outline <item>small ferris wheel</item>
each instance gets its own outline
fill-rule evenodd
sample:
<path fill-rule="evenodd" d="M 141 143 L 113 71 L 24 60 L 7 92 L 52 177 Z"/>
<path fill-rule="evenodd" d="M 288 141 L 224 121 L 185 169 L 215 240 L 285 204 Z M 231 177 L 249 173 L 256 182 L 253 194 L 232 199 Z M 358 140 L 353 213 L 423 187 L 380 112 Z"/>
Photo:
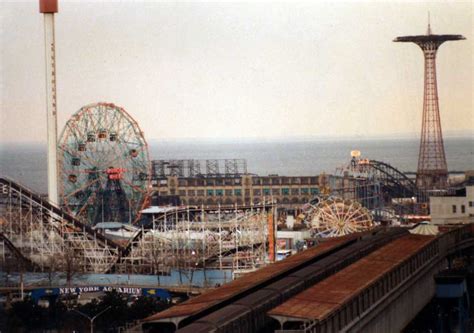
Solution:
<path fill-rule="evenodd" d="M 98 103 L 85 106 L 75 113 L 66 124 L 60 137 L 58 148 L 61 204 L 68 210 L 86 223 L 93 224 L 100 222 L 133 222 L 139 217 L 139 213 L 144 205 L 148 195 L 149 187 L 149 160 L 147 143 L 136 121 L 122 108 L 110 103 Z"/>
<path fill-rule="evenodd" d="M 344 199 L 337 197 L 328 197 L 326 198 L 321 198 L 315 202 L 315 204 L 310 207 L 306 220 L 320 237 L 337 237 L 347 235 L 356 232 L 360 232 L 368 230 L 374 227 L 374 223 L 371 213 L 359 203 L 348 199 Z"/>

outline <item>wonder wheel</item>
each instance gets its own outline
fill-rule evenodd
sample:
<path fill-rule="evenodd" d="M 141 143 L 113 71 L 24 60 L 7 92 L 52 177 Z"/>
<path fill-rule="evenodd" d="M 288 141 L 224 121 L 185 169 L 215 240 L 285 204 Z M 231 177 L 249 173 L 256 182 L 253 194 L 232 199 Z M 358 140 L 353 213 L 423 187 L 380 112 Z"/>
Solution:
<path fill-rule="evenodd" d="M 317 235 L 324 237 L 334 237 L 343 236 L 351 233 L 364 231 L 371 229 L 374 225 L 371 213 L 359 203 L 355 201 L 334 197 L 328 197 L 319 199 L 316 204 L 311 207 L 310 211 L 307 215 L 307 222 L 309 222 Z"/>
<path fill-rule="evenodd" d="M 149 188 L 149 160 L 147 144 L 137 122 L 122 108 L 110 103 L 98 103 L 85 106 L 75 113 L 66 124 L 60 137 L 58 148 L 61 204 L 80 219 L 93 225 L 99 222 L 134 222 L 138 217 L 147 197 Z"/>

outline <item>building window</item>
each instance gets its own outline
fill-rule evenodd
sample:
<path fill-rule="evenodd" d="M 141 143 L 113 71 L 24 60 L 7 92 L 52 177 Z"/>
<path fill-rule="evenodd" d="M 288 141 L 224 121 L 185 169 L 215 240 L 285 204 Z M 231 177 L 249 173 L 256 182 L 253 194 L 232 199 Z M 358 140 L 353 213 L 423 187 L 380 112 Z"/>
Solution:
<path fill-rule="evenodd" d="M 233 192 L 231 189 L 226 189 L 225 191 L 225 195 L 228 196 L 232 196 Z"/>
<path fill-rule="evenodd" d="M 184 179 L 179 179 L 178 183 L 180 187 L 181 186 L 186 186 L 188 185 L 186 180 Z"/>
<path fill-rule="evenodd" d="M 280 185 L 281 183 L 280 178 L 272 178 L 271 180 L 271 184 L 274 185 Z"/>
<path fill-rule="evenodd" d="M 278 188 L 273 188 L 272 191 L 272 195 L 280 195 L 280 189 Z"/>
<path fill-rule="evenodd" d="M 237 196 L 241 196 L 242 192 L 241 193 L 241 189 L 235 189 L 234 191 L 234 195 Z"/>
<path fill-rule="evenodd" d="M 188 196 L 194 196 L 195 195 L 195 191 L 193 190 L 188 190 Z"/>
<path fill-rule="evenodd" d="M 261 194 L 261 190 L 259 189 L 254 189 L 253 192 L 254 196 L 260 196 Z"/>
<path fill-rule="evenodd" d="M 282 188 L 282 195 L 289 195 L 289 188 Z"/>
<path fill-rule="evenodd" d="M 303 195 L 307 195 L 309 193 L 309 189 L 307 188 L 303 188 L 302 187 L 301 192 Z"/>
<path fill-rule="evenodd" d="M 214 190 L 210 189 L 208 189 L 207 192 L 207 196 L 213 196 L 214 194 Z"/>
<path fill-rule="evenodd" d="M 299 195 L 299 189 L 297 188 L 292 188 L 291 190 L 291 194 L 294 195 Z"/>
<path fill-rule="evenodd" d="M 204 190 L 197 190 L 197 196 L 204 196 Z"/>
<path fill-rule="evenodd" d="M 469 207 L 474 207 L 474 202 L 473 201 L 469 201 Z"/>
<path fill-rule="evenodd" d="M 465 205 L 461 205 L 461 213 L 464 214 L 465 212 Z"/>
<path fill-rule="evenodd" d="M 452 205 L 452 213 L 456 213 L 457 211 L 457 209 L 456 205 Z"/>
<path fill-rule="evenodd" d="M 311 188 L 311 194 L 314 195 L 318 195 L 319 193 L 319 189 L 317 188 Z"/>
<path fill-rule="evenodd" d="M 216 189 L 215 193 L 216 191 L 216 196 L 223 196 L 223 190 L 221 189 Z"/>
<path fill-rule="evenodd" d="M 186 190 L 179 190 L 179 195 L 182 196 L 186 196 Z"/>
<path fill-rule="evenodd" d="M 215 186 L 215 180 L 208 179 L 207 181 L 206 179 L 206 186 Z"/>
<path fill-rule="evenodd" d="M 205 180 L 201 179 L 197 179 L 196 182 L 196 186 L 204 186 L 205 184 Z"/>
<path fill-rule="evenodd" d="M 263 190 L 263 194 L 266 195 L 270 195 L 270 189 L 268 188 L 264 188 Z"/>

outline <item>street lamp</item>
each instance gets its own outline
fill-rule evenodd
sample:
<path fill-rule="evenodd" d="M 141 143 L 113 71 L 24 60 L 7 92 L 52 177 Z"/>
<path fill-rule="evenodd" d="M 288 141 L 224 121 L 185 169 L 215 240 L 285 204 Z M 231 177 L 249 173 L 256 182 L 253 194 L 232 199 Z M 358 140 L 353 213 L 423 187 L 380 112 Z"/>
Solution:
<path fill-rule="evenodd" d="M 94 332 L 93 328 L 93 324 L 94 320 L 102 314 L 104 313 L 112 307 L 110 306 L 109 306 L 103 310 L 93 317 L 90 317 L 84 313 L 76 309 L 71 309 L 86 318 L 90 321 L 90 333 L 92 333 Z"/>

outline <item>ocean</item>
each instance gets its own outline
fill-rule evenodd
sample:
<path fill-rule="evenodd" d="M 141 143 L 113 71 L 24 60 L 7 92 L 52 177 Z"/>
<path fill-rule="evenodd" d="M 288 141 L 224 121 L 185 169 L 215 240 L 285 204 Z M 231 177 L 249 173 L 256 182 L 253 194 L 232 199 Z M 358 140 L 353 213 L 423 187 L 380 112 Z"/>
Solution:
<path fill-rule="evenodd" d="M 317 175 L 322 172 L 333 173 L 339 168 L 349 163 L 351 150 L 361 150 L 362 157 L 386 162 L 402 171 L 416 171 L 417 166 L 419 143 L 418 139 L 360 139 L 340 140 L 298 140 L 246 141 L 233 142 L 187 141 L 166 142 L 154 141 L 149 142 L 150 159 L 246 159 L 248 172 L 260 175 L 276 174 L 292 176 L 299 175 Z M 40 193 L 46 193 L 47 189 L 46 176 L 46 146 L 39 144 L 0 144 L 0 175 L 6 176 L 15 180 Z M 462 171 L 474 169 L 474 138 L 445 138 L 445 145 L 449 171 Z"/>

